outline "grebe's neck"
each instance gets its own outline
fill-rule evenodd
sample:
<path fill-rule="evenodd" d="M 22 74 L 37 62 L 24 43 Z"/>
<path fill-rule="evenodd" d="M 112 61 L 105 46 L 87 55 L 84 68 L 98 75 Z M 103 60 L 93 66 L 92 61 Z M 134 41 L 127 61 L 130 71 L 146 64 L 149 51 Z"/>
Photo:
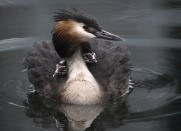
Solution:
<path fill-rule="evenodd" d="M 68 59 L 67 60 L 67 64 L 69 69 L 68 74 L 68 78 L 64 86 L 65 91 L 64 92 L 61 98 L 63 102 L 74 104 L 79 104 L 83 105 L 90 104 L 97 104 L 102 102 L 103 98 L 103 94 L 104 94 L 98 83 L 91 73 L 88 69 L 86 64 L 83 59 L 80 48 Z"/>
<path fill-rule="evenodd" d="M 85 80 L 85 76 L 91 76 L 93 77 L 89 70 L 88 69 L 86 64 L 83 59 L 80 47 L 79 49 L 77 49 L 75 53 L 67 60 L 68 68 L 69 68 L 68 75 L 69 79 L 73 79 L 77 78 L 75 79 Z"/>

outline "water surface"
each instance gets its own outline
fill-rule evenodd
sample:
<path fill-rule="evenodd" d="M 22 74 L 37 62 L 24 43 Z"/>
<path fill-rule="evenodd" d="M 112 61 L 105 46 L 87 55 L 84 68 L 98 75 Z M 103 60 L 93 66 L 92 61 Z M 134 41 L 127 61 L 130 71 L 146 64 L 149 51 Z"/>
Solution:
<path fill-rule="evenodd" d="M 181 119 L 181 60 L 181 17 L 181 2 L 178 0 L 111 0 L 78 0 L 74 1 L 58 0 L 53 1 L 43 0 L 31 0 L 27 1 L 21 0 L 1 0 L 0 3 L 0 82 L 0 131 L 22 131 L 67 130 L 85 130 L 96 130 L 119 131 L 117 130 L 128 131 L 136 130 L 145 131 L 181 131 L 180 123 Z M 38 101 L 39 97 L 31 93 L 32 89 L 31 85 L 28 81 L 26 72 L 24 72 L 22 64 L 23 59 L 30 50 L 34 42 L 40 40 L 47 40 L 51 39 L 51 33 L 54 23 L 52 19 L 53 13 L 56 9 L 63 8 L 70 8 L 75 7 L 84 10 L 88 13 L 97 17 L 103 27 L 107 30 L 118 34 L 126 39 L 125 43 L 114 42 L 114 44 L 126 44 L 132 53 L 131 59 L 133 67 L 131 77 L 134 88 L 134 90 L 128 97 L 127 102 L 118 101 L 112 104 L 108 104 L 103 106 L 79 107 L 68 105 L 63 105 L 59 107 L 52 108 L 52 105 L 45 106 Z M 82 121 L 76 123 L 76 118 Z"/>

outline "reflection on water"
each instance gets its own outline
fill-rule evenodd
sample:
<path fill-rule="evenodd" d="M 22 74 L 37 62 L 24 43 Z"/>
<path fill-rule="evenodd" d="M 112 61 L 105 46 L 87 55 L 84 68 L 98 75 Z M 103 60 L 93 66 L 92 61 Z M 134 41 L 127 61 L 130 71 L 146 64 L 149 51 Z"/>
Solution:
<path fill-rule="evenodd" d="M 28 95 L 28 102 L 23 104 L 27 106 L 26 115 L 31 118 L 33 118 L 34 123 L 35 123 L 39 126 L 46 128 L 48 128 L 52 127 L 57 128 L 60 130 L 76 131 L 91 130 L 104 130 L 108 128 L 112 128 L 119 127 L 126 118 L 128 114 L 128 110 L 127 103 L 125 99 L 120 99 L 115 103 L 108 103 L 104 105 L 96 105 L 84 106 L 78 105 L 62 104 L 60 105 L 55 102 L 43 99 L 35 92 Z"/>
<path fill-rule="evenodd" d="M 92 123 L 102 111 L 103 109 L 104 108 L 100 105 L 88 106 L 69 105 L 63 105 L 65 104 L 61 105 L 59 109 L 66 117 L 68 121 L 68 130 L 73 131 L 78 130 L 76 131 L 81 131 L 86 129 L 90 127 Z"/>
<path fill-rule="evenodd" d="M 139 130 L 144 131 L 181 131 L 180 123 L 181 119 L 181 57 L 180 53 L 181 49 L 181 21 L 180 17 L 181 11 L 181 4 L 180 0 L 146 0 L 142 1 L 138 0 L 102 0 L 98 1 L 94 0 L 78 0 L 74 1 L 60 0 L 53 1 L 43 0 L 31 0 L 27 1 L 21 0 L 1 0 L 0 3 L 0 68 L 0 129 L 2 131 L 20 130 L 27 131 L 32 130 L 37 131 L 52 130 L 50 131 L 65 130 L 79 130 L 102 131 L 107 130 L 116 131 L 120 130 L 125 131 Z M 57 103 L 41 99 L 36 93 L 30 93 L 32 87 L 28 81 L 26 73 L 23 71 L 22 60 L 28 51 L 32 50 L 31 46 L 35 41 L 51 39 L 50 33 L 54 24 L 52 18 L 53 13 L 56 9 L 63 8 L 70 8 L 73 7 L 85 10 L 90 14 L 97 17 L 101 25 L 109 31 L 114 32 L 125 38 L 127 42 L 123 43 L 116 42 L 113 44 L 126 44 L 132 53 L 132 58 L 133 67 L 131 77 L 134 84 L 134 91 L 130 94 L 126 100 L 122 101 L 119 99 L 114 102 L 99 106 L 82 107 L 70 105 L 57 105 Z"/>

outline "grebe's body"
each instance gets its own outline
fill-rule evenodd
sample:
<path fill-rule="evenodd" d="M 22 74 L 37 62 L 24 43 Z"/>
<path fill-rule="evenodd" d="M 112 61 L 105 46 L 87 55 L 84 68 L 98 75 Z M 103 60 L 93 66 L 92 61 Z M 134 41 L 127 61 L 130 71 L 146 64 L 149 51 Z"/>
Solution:
<path fill-rule="evenodd" d="M 82 57 L 81 51 L 78 49 L 71 58 L 68 59 L 67 62 L 69 69 L 68 74 L 68 78 L 64 86 L 65 91 L 63 93 L 61 96 L 62 97 L 61 99 L 65 102 L 77 104 L 85 104 L 89 103 L 90 104 L 94 104 L 101 103 L 103 99 L 103 94 L 104 94 L 102 89 L 89 70 Z"/>
<path fill-rule="evenodd" d="M 128 86 L 129 82 L 129 53 L 125 46 L 114 46 L 106 42 L 95 39 L 96 37 L 101 38 L 113 40 L 121 40 L 121 38 L 117 36 L 105 31 L 101 29 L 94 19 L 90 19 L 90 18 L 82 14 L 76 12 L 62 11 L 55 17 L 58 22 L 53 32 L 53 36 L 52 38 L 53 42 L 42 42 L 36 45 L 36 50 L 25 58 L 25 64 L 28 69 L 28 74 L 30 82 L 35 86 L 35 88 L 39 94 L 49 98 L 59 98 L 62 102 L 66 103 L 75 104 L 98 104 L 103 102 L 107 98 L 112 98 L 115 96 L 119 96 L 123 93 Z M 62 59 L 65 59 L 67 63 L 68 73 L 66 77 L 53 78 L 52 75 L 55 69 L 55 65 Z M 89 45 L 87 47 L 92 47 L 87 50 L 89 51 L 92 50 L 97 54 L 98 63 L 89 65 L 84 62 L 83 55 L 85 45 Z"/>

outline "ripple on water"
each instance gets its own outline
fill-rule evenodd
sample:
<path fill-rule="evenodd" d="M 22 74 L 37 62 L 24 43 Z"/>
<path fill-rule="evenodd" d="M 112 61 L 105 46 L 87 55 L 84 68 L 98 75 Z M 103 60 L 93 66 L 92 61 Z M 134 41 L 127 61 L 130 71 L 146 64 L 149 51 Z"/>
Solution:
<path fill-rule="evenodd" d="M 36 37 L 27 37 L 25 38 L 12 38 L 8 39 L 0 40 L 0 51 L 14 50 L 17 49 L 32 47 L 32 45 L 39 39 Z"/>
<path fill-rule="evenodd" d="M 90 131 L 95 129 L 100 130 L 120 128 L 124 128 L 123 124 L 135 123 L 146 122 L 146 121 L 150 122 L 154 120 L 156 121 L 160 121 L 163 119 L 169 119 L 180 114 L 180 97 L 176 93 L 176 88 L 172 88 L 178 85 L 176 80 L 170 75 L 147 68 L 133 68 L 132 73 L 132 77 L 130 81 L 130 85 L 125 95 L 129 94 L 128 101 L 121 101 L 119 97 L 114 103 L 109 103 L 101 107 L 78 107 L 67 105 L 58 106 L 46 100 L 41 101 L 39 100 L 43 99 L 36 95 L 36 92 L 34 92 L 33 87 L 27 80 L 26 72 L 22 71 L 23 67 L 21 61 L 17 61 L 23 58 L 35 40 L 34 38 L 20 38 L 10 40 L 0 41 L 0 51 L 3 52 L 0 57 L 2 61 L 0 65 L 1 69 L 0 72 L 4 76 L 0 82 L 1 87 L 0 90 L 0 109 L 6 116 L 8 120 L 12 120 L 11 116 L 23 116 L 23 121 L 28 121 L 33 119 L 31 125 L 36 125 L 37 127 L 54 129 L 79 128 L 88 128 Z M 79 122 L 77 122 L 77 119 L 84 118 L 84 115 L 90 115 L 89 119 Z M 139 75 L 141 79 L 134 79 Z M 9 114 L 9 112 L 15 112 L 13 113 Z"/>

